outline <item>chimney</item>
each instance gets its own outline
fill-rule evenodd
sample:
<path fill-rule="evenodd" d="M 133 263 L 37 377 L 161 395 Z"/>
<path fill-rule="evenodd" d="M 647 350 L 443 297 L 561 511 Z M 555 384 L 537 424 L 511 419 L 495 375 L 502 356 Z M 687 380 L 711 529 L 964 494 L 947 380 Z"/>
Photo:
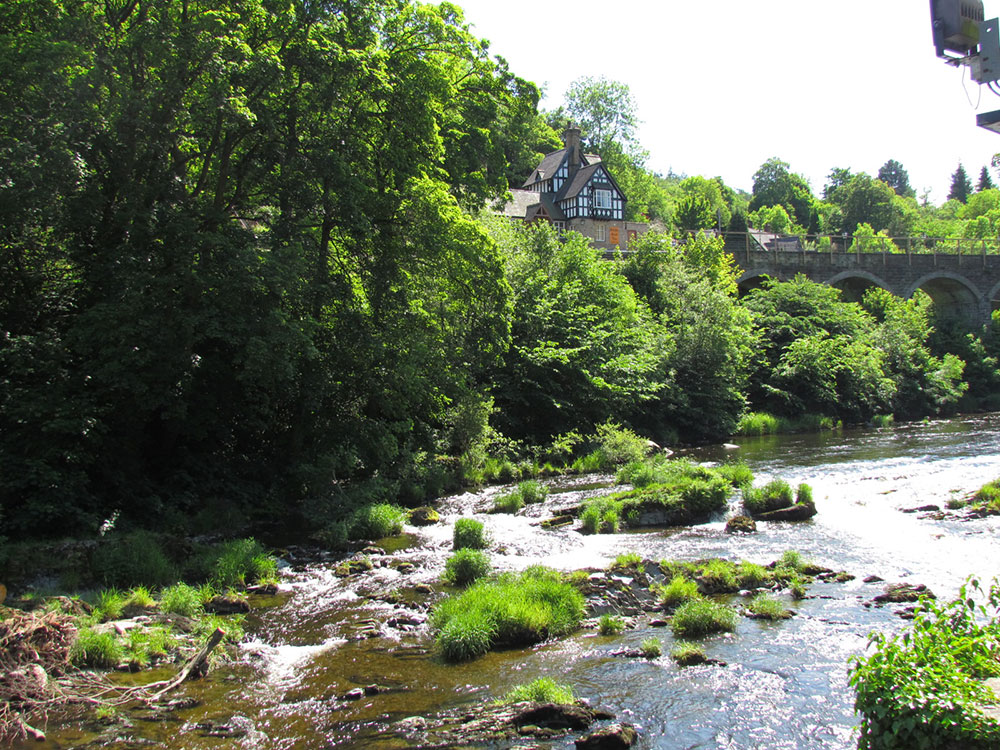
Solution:
<path fill-rule="evenodd" d="M 582 164 L 582 153 L 580 144 L 581 136 L 581 130 L 576 124 L 571 122 L 562 133 L 562 137 L 565 149 L 568 151 L 568 164 L 571 172 L 575 172 Z"/>

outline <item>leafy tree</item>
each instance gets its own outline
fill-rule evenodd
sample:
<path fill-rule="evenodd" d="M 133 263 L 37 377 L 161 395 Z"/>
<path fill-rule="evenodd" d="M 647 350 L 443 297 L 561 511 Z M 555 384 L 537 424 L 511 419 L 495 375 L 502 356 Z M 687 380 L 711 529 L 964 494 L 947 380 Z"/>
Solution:
<path fill-rule="evenodd" d="M 491 226 L 506 258 L 506 275 L 513 292 L 512 344 L 502 367 L 495 374 L 496 425 L 507 435 L 541 441 L 573 429 L 588 431 L 608 419 L 623 421 L 652 402 L 664 386 L 670 342 L 614 263 L 605 262 L 585 237 L 572 233 L 561 240 L 547 225 L 516 227 L 497 221 Z"/>
<path fill-rule="evenodd" d="M 987 167 L 983 166 L 981 170 L 976 190 L 979 192 L 995 189 L 996 187 L 992 180 L 991 176 Z"/>
<path fill-rule="evenodd" d="M 784 207 L 780 205 L 761 207 L 758 211 L 750 213 L 749 220 L 757 228 L 778 234 L 789 234 L 795 230 L 795 226 Z"/>
<path fill-rule="evenodd" d="M 407 5 L 388 0 L 290 2 L 278 12 L 264 0 L 213 0 L 194 11 L 188 2 L 72 3 L 7 3 L 0 12 L 0 143 L 5 173 L 1 185 L 4 345 L 0 351 L 0 496 L 9 526 L 22 534 L 93 528 L 120 509 L 123 521 L 185 525 L 201 510 L 236 523 L 250 516 L 293 519 L 349 480 L 374 482 L 395 493 L 421 456 L 456 441 L 457 409 L 481 414 L 487 373 L 507 347 L 508 291 L 496 245 L 463 211 L 505 191 L 509 144 L 490 132 L 496 123 L 530 128 L 538 91 L 517 79 L 469 33 L 456 6 Z"/>
<path fill-rule="evenodd" d="M 840 301 L 840 290 L 813 282 L 801 275 L 788 282 L 767 281 L 762 288 L 751 291 L 742 302 L 756 317 L 761 344 L 750 383 L 750 400 L 753 408 L 789 415 L 819 413 L 854 421 L 865 421 L 878 412 L 887 409 L 894 394 L 894 383 L 883 372 L 883 355 L 873 341 L 875 321 L 857 305 Z"/>
<path fill-rule="evenodd" d="M 910 185 L 907 171 L 903 168 L 902 164 L 895 160 L 890 159 L 880 168 L 877 174 L 877 178 L 891 187 L 898 196 L 905 197 L 911 197 L 915 196 L 915 192 Z"/>
<path fill-rule="evenodd" d="M 952 177 L 951 187 L 948 194 L 948 198 L 957 200 L 964 204 L 973 191 L 972 184 L 963 166 L 960 162 Z"/>
<path fill-rule="evenodd" d="M 789 165 L 775 157 L 763 163 L 754 175 L 753 196 L 749 205 L 749 211 L 755 211 L 763 207 L 781 205 L 795 222 L 803 227 L 808 227 L 813 221 L 815 199 L 805 179 L 789 171 Z"/>
<path fill-rule="evenodd" d="M 833 168 L 827 179 L 827 183 L 824 188 L 824 199 L 836 203 L 842 202 L 839 195 L 839 190 L 848 184 L 853 176 L 850 170 L 845 168 Z"/>
<path fill-rule="evenodd" d="M 706 199 L 698 195 L 685 195 L 678 204 L 674 216 L 674 222 L 681 229 L 690 231 L 711 228 L 716 224 L 716 217 Z"/>
<path fill-rule="evenodd" d="M 565 95 L 565 111 L 580 127 L 585 134 L 588 143 L 595 147 L 604 147 L 610 140 L 626 146 L 634 143 L 638 123 L 636 103 L 627 84 L 600 76 L 579 78 L 572 82 Z"/>
<path fill-rule="evenodd" d="M 731 256 L 725 252 L 722 238 L 696 234 L 677 247 L 667 234 L 649 233 L 631 245 L 633 251 L 623 263 L 623 273 L 640 296 L 649 304 L 673 345 L 666 364 L 672 374 L 656 401 L 634 417 L 634 421 L 656 434 L 678 432 L 688 439 L 718 439 L 731 433 L 745 405 L 745 391 L 750 359 L 756 336 L 750 314 L 737 303 L 737 269 Z"/>
<path fill-rule="evenodd" d="M 864 173 L 860 173 L 852 176 L 849 182 L 839 191 L 838 196 L 842 212 L 842 230 L 853 236 L 860 224 L 869 224 L 876 232 L 889 231 L 896 235 L 903 234 L 902 220 L 904 213 L 897 196 L 889 185 Z"/>

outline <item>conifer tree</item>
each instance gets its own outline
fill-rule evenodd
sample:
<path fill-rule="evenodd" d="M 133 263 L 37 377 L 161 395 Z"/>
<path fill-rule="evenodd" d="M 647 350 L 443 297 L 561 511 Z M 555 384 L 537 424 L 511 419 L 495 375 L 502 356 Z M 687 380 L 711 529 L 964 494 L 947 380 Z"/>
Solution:
<path fill-rule="evenodd" d="M 964 204 L 967 200 L 969 195 L 973 192 L 971 182 L 962 164 L 960 162 L 958 167 L 952 176 L 952 181 L 950 190 L 948 195 L 948 199 L 955 199 Z"/>
<path fill-rule="evenodd" d="M 977 192 L 989 189 L 993 189 L 996 187 L 992 180 L 987 167 L 983 166 L 980 173 L 977 188 Z"/>

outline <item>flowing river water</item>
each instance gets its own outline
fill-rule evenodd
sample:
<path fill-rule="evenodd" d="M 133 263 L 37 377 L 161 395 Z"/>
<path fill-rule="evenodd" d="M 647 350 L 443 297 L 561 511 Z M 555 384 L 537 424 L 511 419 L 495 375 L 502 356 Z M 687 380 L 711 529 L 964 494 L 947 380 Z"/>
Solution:
<path fill-rule="evenodd" d="M 408 531 L 374 559 L 374 570 L 344 579 L 335 575 L 335 561 L 295 565 L 285 571 L 280 603 L 257 609 L 250 619 L 244 659 L 180 690 L 198 704 L 151 721 L 133 717 L 130 728 L 101 736 L 93 728 L 72 724 L 50 728 L 49 747 L 292 748 L 356 748 L 392 750 L 418 746 L 386 728 L 407 717 L 478 704 L 543 675 L 572 686 L 575 694 L 639 727 L 639 748 L 666 750 L 678 748 L 853 748 L 857 742 L 848 673 L 850 657 L 864 652 L 870 631 L 900 629 L 899 605 L 873 606 L 870 601 L 890 582 L 924 583 L 941 597 L 952 597 L 968 574 L 992 577 L 1000 572 L 999 519 L 931 518 L 901 511 L 962 496 L 1000 475 L 1000 414 L 884 428 L 742 440 L 740 446 L 703 449 L 690 454 L 698 461 L 744 460 L 760 483 L 774 476 L 810 484 L 820 513 L 808 523 L 761 523 L 755 535 L 727 535 L 723 519 L 690 528 L 585 536 L 571 528 L 544 530 L 537 521 L 590 495 L 609 491 L 613 477 L 554 479 L 549 500 L 515 515 L 488 515 L 492 497 L 506 488 L 493 488 L 440 500 L 441 524 Z M 440 578 L 456 518 L 471 515 L 483 521 L 493 538 L 492 561 L 498 569 L 519 569 L 539 563 L 565 570 L 606 567 L 621 552 L 635 552 L 650 560 L 743 559 L 765 564 L 792 548 L 818 564 L 855 575 L 849 583 L 815 583 L 800 603 L 780 595 L 798 616 L 778 623 L 741 618 L 735 633 L 711 637 L 702 643 L 708 655 L 727 664 L 680 668 L 668 657 L 673 641 L 668 629 L 650 627 L 645 613 L 621 636 L 602 637 L 589 630 L 532 648 L 492 653 L 468 664 L 446 665 L 434 657 L 432 635 L 421 622 L 433 597 L 414 590 L 423 583 L 443 592 Z M 619 658 L 611 652 L 634 646 L 653 635 L 663 643 L 663 657 L 652 660 Z M 346 699 L 352 690 L 378 684 L 377 694 Z M 572 738 L 540 743 L 554 750 L 573 747 Z M 886 582 L 863 582 L 872 575 Z"/>

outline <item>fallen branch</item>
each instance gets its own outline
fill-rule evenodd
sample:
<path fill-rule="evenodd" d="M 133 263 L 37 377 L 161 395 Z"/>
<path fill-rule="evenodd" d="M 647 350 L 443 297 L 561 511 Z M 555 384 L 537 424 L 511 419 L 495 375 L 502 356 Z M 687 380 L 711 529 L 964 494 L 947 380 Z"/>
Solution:
<path fill-rule="evenodd" d="M 202 673 L 209 656 L 214 649 L 225 637 L 225 631 L 221 628 L 216 628 L 200 651 L 188 661 L 175 678 L 167 682 L 155 683 L 144 686 L 145 690 L 163 685 L 161 689 L 144 699 L 148 704 L 154 702 L 168 692 L 174 689 L 190 678 L 195 673 Z"/>

